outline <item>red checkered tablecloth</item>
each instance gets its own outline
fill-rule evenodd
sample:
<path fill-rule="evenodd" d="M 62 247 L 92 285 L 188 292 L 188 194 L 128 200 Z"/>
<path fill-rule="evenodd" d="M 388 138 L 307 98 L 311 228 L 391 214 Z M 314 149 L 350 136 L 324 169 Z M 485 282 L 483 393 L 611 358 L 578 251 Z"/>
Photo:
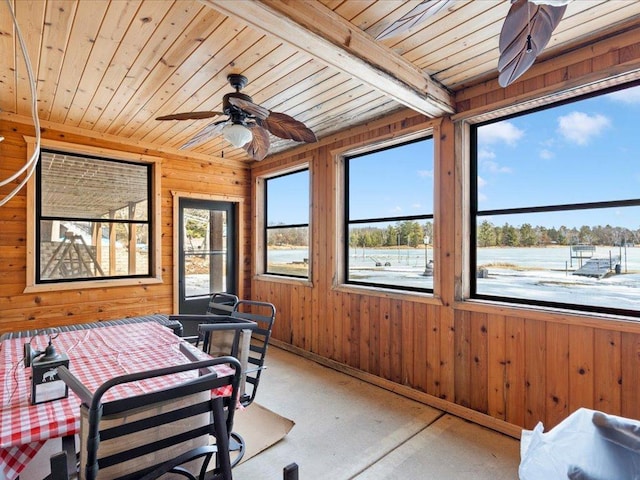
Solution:
<path fill-rule="evenodd" d="M 15 479 L 48 439 L 79 433 L 80 426 L 79 401 L 70 389 L 68 398 L 35 405 L 30 405 L 30 368 L 25 368 L 23 362 L 23 345 L 29 339 L 18 338 L 6 340 L 0 344 L 0 377 L 2 384 L 0 411 L 0 478 L 10 480 Z M 112 377 L 140 371 L 186 363 L 187 359 L 180 351 L 180 343 L 184 344 L 202 359 L 210 358 L 178 337 L 169 329 L 154 322 L 140 323 L 62 332 L 52 341 L 57 351 L 66 353 L 70 360 L 69 370 L 91 391 Z M 105 401 L 137 394 L 167 387 L 167 377 L 116 386 L 104 396 Z M 33 350 L 44 350 L 48 342 L 48 335 L 37 335 L 30 340 Z M 216 369 L 221 376 L 232 374 L 231 368 L 224 366 Z M 173 377 L 177 381 L 198 373 L 186 372 Z M 228 396 L 231 387 L 215 391 L 217 395 Z"/>

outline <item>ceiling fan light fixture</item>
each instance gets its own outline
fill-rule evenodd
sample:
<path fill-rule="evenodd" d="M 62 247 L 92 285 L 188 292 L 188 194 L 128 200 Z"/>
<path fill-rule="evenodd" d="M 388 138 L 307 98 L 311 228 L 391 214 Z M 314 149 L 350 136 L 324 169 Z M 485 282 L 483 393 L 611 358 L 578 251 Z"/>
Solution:
<path fill-rule="evenodd" d="M 250 129 L 241 124 L 237 123 L 233 123 L 225 126 L 222 131 L 224 138 L 235 147 L 241 147 L 249 143 L 252 139 L 252 133 Z"/>

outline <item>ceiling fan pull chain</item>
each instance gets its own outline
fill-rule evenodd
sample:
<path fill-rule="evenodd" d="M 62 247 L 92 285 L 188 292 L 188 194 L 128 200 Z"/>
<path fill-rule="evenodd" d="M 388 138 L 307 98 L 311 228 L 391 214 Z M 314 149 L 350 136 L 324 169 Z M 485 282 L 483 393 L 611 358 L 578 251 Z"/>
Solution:
<path fill-rule="evenodd" d="M 526 52 L 530 54 L 533 50 L 532 46 L 531 27 L 531 21 L 530 6 L 531 2 L 527 1 L 527 10 L 528 20 L 527 24 L 528 32 L 526 43 Z"/>

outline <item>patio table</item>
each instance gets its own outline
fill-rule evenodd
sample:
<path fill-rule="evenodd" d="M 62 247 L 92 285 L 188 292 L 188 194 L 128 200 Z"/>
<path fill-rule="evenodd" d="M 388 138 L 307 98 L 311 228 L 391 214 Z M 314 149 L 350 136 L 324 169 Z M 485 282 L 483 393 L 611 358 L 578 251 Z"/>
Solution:
<path fill-rule="evenodd" d="M 10 338 L 0 342 L 0 377 L 2 384 L 0 411 L 0 478 L 15 479 L 48 439 L 78 434 L 80 430 L 80 400 L 70 389 L 68 398 L 35 405 L 30 404 L 30 384 L 31 368 L 25 368 L 23 361 L 24 344 L 28 338 Z M 188 359 L 180 350 L 180 346 L 187 348 L 199 359 L 211 358 L 179 337 L 168 328 L 154 322 L 145 322 L 62 332 L 52 341 L 57 351 L 66 353 L 70 360 L 69 369 L 90 391 L 95 391 L 105 380 L 117 376 L 157 368 L 187 363 Z M 105 401 L 151 391 L 169 386 L 167 378 L 163 377 L 118 386 L 105 396 Z M 34 350 L 45 350 L 50 336 L 42 334 L 31 337 L 31 345 Z M 231 375 L 234 371 L 227 366 L 215 367 L 219 376 Z M 178 382 L 198 373 L 185 372 L 172 377 L 172 381 Z M 214 395 L 229 396 L 232 388 L 228 386 L 215 390 Z"/>

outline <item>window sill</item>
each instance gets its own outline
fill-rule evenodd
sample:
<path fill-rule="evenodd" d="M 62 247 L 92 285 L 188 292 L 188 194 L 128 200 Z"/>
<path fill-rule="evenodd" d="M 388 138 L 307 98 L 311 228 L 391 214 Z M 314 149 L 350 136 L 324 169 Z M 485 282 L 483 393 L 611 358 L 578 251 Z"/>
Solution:
<path fill-rule="evenodd" d="M 396 299 L 442 306 L 443 304 L 442 300 L 437 296 L 432 293 L 422 292 L 411 292 L 404 290 L 397 290 L 389 288 L 379 287 L 365 286 L 346 284 L 340 284 L 333 287 L 333 290 L 339 292 L 363 295 L 368 295 Z"/>
<path fill-rule="evenodd" d="M 84 281 L 41 284 L 37 284 L 27 285 L 23 292 L 24 293 L 59 291 L 75 290 L 97 288 L 105 288 L 129 286 L 144 285 L 159 284 L 163 283 L 162 278 L 152 277 L 147 278 L 135 278 L 99 280 Z"/>
<path fill-rule="evenodd" d="M 491 300 L 470 299 L 454 303 L 454 310 L 501 315 L 550 322 L 601 328 L 609 330 L 624 331 L 636 333 L 640 333 L 640 318 L 591 312 L 583 312 L 559 308 L 529 305 L 512 304 L 507 302 L 502 302 Z"/>
<path fill-rule="evenodd" d="M 313 287 L 312 281 L 307 278 L 294 277 L 288 276 L 274 275 L 268 274 L 262 273 L 264 274 L 258 274 L 253 276 L 253 280 L 258 281 L 289 284 L 295 284 L 304 286 L 309 287 Z"/>

